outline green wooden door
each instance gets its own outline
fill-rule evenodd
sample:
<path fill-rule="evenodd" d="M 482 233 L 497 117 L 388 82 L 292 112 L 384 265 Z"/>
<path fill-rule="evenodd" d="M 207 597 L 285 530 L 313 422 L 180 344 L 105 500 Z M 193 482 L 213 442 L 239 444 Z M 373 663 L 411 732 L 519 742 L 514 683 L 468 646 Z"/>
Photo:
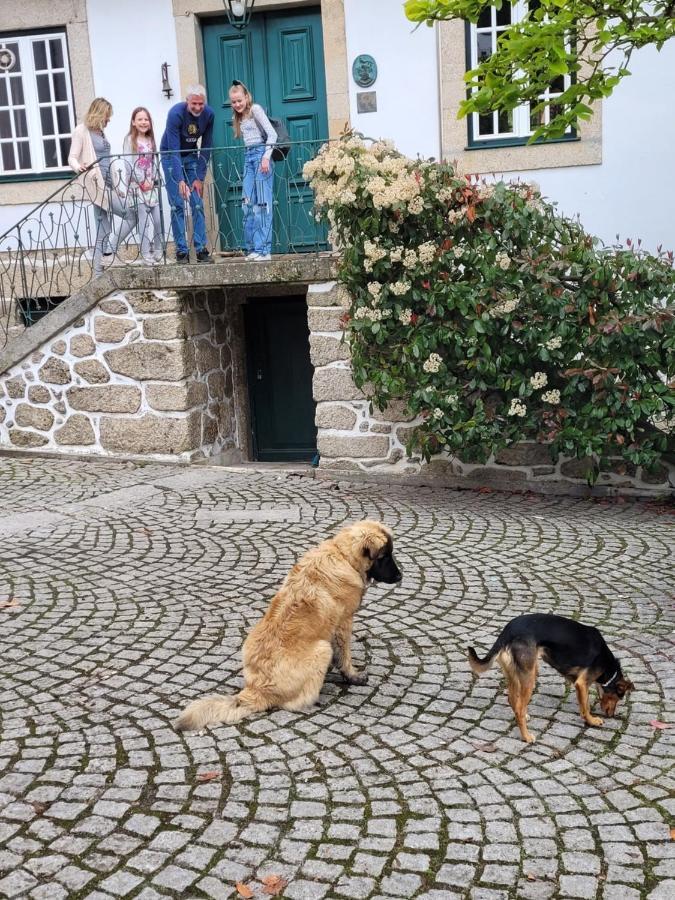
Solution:
<path fill-rule="evenodd" d="M 315 406 L 312 394 L 313 369 L 310 361 L 306 298 L 302 297 L 252 299 L 245 308 L 246 348 L 254 459 L 262 461 L 311 460 L 316 452 Z"/>
<path fill-rule="evenodd" d="M 254 14 L 248 28 L 240 32 L 221 19 L 205 22 L 203 31 L 208 101 L 215 111 L 214 147 L 232 147 L 242 143 L 234 138 L 228 92 L 233 79 L 244 81 L 255 99 L 269 114 L 284 119 L 293 144 L 287 159 L 275 163 L 274 253 L 310 251 L 326 247 L 325 230 L 314 221 L 312 193 L 302 176 L 303 164 L 314 155 L 328 135 L 321 15 L 318 7 L 294 11 Z M 241 178 L 244 150 L 234 150 L 214 153 L 214 176 L 219 208 L 221 249 L 242 248 Z"/>

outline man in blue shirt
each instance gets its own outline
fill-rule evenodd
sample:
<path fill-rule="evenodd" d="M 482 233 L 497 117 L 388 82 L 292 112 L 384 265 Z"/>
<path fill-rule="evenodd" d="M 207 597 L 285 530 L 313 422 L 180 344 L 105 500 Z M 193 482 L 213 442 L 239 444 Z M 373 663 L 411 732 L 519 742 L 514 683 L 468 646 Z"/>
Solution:
<path fill-rule="evenodd" d="M 197 262 L 210 264 L 213 260 L 207 248 L 206 228 L 203 201 L 203 190 L 212 144 L 214 110 L 206 104 L 206 90 L 201 84 L 188 88 L 185 102 L 176 103 L 169 111 L 165 130 L 160 143 L 161 160 L 165 176 L 167 193 L 171 204 L 171 226 L 176 249 L 176 263 L 189 264 L 189 251 L 186 238 L 185 217 L 185 201 L 190 200 L 193 223 L 193 240 Z"/>

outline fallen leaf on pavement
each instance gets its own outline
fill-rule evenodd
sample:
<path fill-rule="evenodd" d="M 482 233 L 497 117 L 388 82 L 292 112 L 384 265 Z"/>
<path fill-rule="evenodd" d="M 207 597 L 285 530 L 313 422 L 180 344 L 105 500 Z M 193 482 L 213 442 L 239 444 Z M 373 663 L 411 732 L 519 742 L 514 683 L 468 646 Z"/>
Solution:
<path fill-rule="evenodd" d="M 249 900 L 254 897 L 254 894 L 250 887 L 244 883 L 238 881 L 235 885 L 237 892 L 240 896 Z"/>
<path fill-rule="evenodd" d="M 494 743 L 484 742 L 472 742 L 477 751 L 483 752 L 490 753 L 496 752 L 498 748 Z"/>
<path fill-rule="evenodd" d="M 533 873 L 529 872 L 525 874 L 529 882 L 530 881 L 537 881 L 537 876 Z"/>
<path fill-rule="evenodd" d="M 13 596 L 6 601 L 0 602 L 0 608 L 7 608 L 18 607 L 19 605 L 18 601 Z"/>
<path fill-rule="evenodd" d="M 206 772 L 198 773 L 195 779 L 199 782 L 209 782 L 219 778 L 223 775 L 221 771 L 208 771 Z"/>
<path fill-rule="evenodd" d="M 672 827 L 670 830 L 670 836 L 671 840 L 675 840 L 675 827 Z"/>
<path fill-rule="evenodd" d="M 279 896 L 288 883 L 287 880 L 278 875 L 271 875 L 263 878 L 261 880 L 264 886 L 262 891 L 271 896 Z"/>
<path fill-rule="evenodd" d="M 656 729 L 666 729 L 672 727 L 669 723 L 665 723 L 655 719 L 648 722 L 652 727 Z"/>

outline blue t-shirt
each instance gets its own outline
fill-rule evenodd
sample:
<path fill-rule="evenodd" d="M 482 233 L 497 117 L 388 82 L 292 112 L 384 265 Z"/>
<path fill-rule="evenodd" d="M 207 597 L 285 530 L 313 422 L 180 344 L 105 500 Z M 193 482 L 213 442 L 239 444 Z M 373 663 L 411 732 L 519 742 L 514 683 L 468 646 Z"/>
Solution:
<path fill-rule="evenodd" d="M 170 156 L 170 167 L 176 183 L 184 179 L 181 161 L 187 153 L 197 154 L 197 176 L 201 181 L 205 178 L 212 142 L 214 118 L 214 110 L 206 104 L 198 117 L 192 115 L 187 108 L 187 103 L 184 101 L 173 106 L 169 111 L 165 131 L 160 142 L 160 151 L 183 151 L 180 155 L 176 153 Z M 196 146 L 201 136 L 201 147 Z"/>

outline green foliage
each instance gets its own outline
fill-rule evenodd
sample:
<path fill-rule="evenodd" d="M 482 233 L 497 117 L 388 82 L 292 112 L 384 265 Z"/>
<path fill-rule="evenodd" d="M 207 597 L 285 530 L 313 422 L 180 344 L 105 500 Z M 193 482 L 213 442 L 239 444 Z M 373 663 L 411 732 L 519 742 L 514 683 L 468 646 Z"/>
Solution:
<path fill-rule="evenodd" d="M 529 101 L 533 114 L 549 108 L 551 121 L 537 130 L 530 140 L 560 137 L 570 127 L 592 116 L 591 103 L 609 96 L 620 81 L 630 74 L 628 66 L 632 50 L 648 45 L 661 49 L 664 43 L 675 35 L 675 0 L 654 0 L 650 2 L 595 2 L 591 0 L 540 0 L 535 9 L 522 21 L 505 30 L 495 53 L 464 77 L 471 90 L 469 98 L 460 105 L 460 117 L 472 112 L 483 113 L 498 109 L 510 110 Z M 461 19 L 476 22 L 482 11 L 489 5 L 499 8 L 510 0 L 407 0 L 404 5 L 406 15 L 413 22 L 432 24 L 437 20 Z M 539 98 L 559 75 L 571 75 L 571 85 L 553 100 Z"/>
<path fill-rule="evenodd" d="M 422 422 L 411 443 L 428 456 L 441 449 L 481 461 L 504 446 L 527 439 L 551 443 L 553 454 L 601 459 L 619 456 L 635 464 L 653 465 L 667 448 L 675 418 L 675 273 L 672 253 L 650 256 L 631 246 L 609 250 L 587 235 L 577 222 L 561 217 L 532 184 L 487 184 L 457 176 L 450 164 L 407 160 L 385 142 L 366 146 L 360 138 L 347 136 L 336 144 L 328 145 L 304 168 L 331 226 L 333 242 L 342 249 L 340 280 L 350 299 L 345 320 L 355 380 L 381 409 L 400 398 Z"/>

